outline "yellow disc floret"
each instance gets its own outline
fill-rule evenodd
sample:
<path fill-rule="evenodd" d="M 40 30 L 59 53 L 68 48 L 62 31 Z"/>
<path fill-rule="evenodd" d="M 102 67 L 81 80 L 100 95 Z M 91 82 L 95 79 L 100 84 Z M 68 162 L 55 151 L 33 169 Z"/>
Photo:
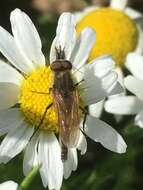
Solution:
<path fill-rule="evenodd" d="M 99 9 L 91 12 L 86 15 L 77 23 L 77 27 L 76 28 L 78 33 L 80 33 L 85 27 L 89 27 L 93 28 L 96 32 L 96 41 L 90 55 L 89 60 L 92 60 L 99 56 L 101 56 L 104 54 L 108 54 L 112 55 L 116 62 L 120 65 L 124 63 L 127 54 L 132 51 L 137 47 L 138 39 L 138 30 L 136 25 L 132 19 L 127 16 L 124 12 L 110 8 L 101 8 Z"/>
<path fill-rule="evenodd" d="M 58 130 L 57 120 L 57 116 L 55 112 L 54 107 L 52 106 L 48 109 L 44 118 L 43 117 L 46 109 L 53 101 L 53 97 L 51 93 L 51 90 L 53 82 L 53 75 L 49 67 L 44 67 L 34 71 L 25 79 L 24 80 L 21 87 L 21 92 L 19 100 L 19 102 L 21 106 L 21 110 L 25 116 L 28 122 L 29 122 L 33 125 L 32 126 L 38 127 L 41 122 L 40 129 L 44 129 L 49 131 L 53 131 L 57 132 Z M 42 118 L 43 120 L 42 124 L 41 123 Z"/>

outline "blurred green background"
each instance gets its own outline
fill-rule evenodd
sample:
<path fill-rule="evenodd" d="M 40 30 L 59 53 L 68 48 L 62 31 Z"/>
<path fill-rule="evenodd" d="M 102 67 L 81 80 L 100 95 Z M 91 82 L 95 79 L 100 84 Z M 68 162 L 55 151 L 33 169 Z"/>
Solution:
<path fill-rule="evenodd" d="M 88 141 L 88 150 L 85 156 L 79 156 L 79 163 L 77 171 L 72 173 L 72 176 L 68 180 L 64 180 L 62 190 L 130 190 L 143 190 L 143 130 L 133 125 L 133 121 L 131 117 L 125 117 L 117 124 L 113 116 L 104 112 L 102 115 L 102 119 L 106 121 L 113 126 L 122 134 L 128 145 L 127 153 L 122 155 L 115 154 L 103 148 L 100 144 L 92 142 L 89 138 Z M 88 4 L 94 4 L 98 0 L 89 1 L 79 0 L 35 0 L 31 1 L 27 0 L 2 0 L 0 4 L 0 25 L 2 26 L 11 32 L 9 17 L 11 11 L 16 8 L 20 8 L 24 11 L 31 17 L 39 32 L 42 40 L 43 46 L 43 51 L 46 56 L 48 61 L 49 48 L 54 37 L 56 28 L 57 19 L 60 13 L 64 11 L 76 11 L 80 10 Z M 7 180 L 13 180 L 20 183 L 24 177 L 22 170 L 22 165 L 23 155 L 21 154 L 7 164 L 5 165 L 0 165 L 0 183 Z M 29 190 L 42 190 L 44 189 L 41 182 L 40 176 L 37 177 L 30 186 Z M 131 0 L 131 5 L 138 10 L 143 11 L 143 0 Z M 108 0 L 102 0 L 102 3 L 108 4 Z"/>

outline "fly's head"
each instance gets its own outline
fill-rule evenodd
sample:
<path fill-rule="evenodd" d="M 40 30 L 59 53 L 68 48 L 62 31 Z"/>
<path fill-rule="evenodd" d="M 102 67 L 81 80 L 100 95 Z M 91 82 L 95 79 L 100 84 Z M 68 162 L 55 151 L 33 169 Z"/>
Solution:
<path fill-rule="evenodd" d="M 50 66 L 51 70 L 55 72 L 61 72 L 59 71 L 63 72 L 70 71 L 72 68 L 72 64 L 68 61 L 66 60 L 65 55 L 65 51 L 60 48 L 62 47 L 57 48 L 55 49 L 56 51 L 56 59 Z"/>
<path fill-rule="evenodd" d="M 72 69 L 72 65 L 69 61 L 60 59 L 55 61 L 50 65 L 51 70 L 55 72 L 59 72 L 62 71 L 60 72 L 69 71 Z"/>

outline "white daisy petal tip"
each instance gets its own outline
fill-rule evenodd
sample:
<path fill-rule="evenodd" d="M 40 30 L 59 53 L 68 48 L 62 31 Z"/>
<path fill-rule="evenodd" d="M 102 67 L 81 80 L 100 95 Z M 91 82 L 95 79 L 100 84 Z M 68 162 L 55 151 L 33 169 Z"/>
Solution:
<path fill-rule="evenodd" d="M 27 125 L 23 120 L 23 122 L 18 125 L 20 126 L 17 126 L 9 132 L 2 142 L 0 146 L 0 162 L 5 163 L 7 163 L 9 161 L 21 152 L 22 152 L 24 148 L 25 148 L 29 141 L 34 131 L 34 128 L 27 126 Z"/>
<path fill-rule="evenodd" d="M 134 96 L 117 96 L 119 97 L 112 98 L 106 101 L 104 107 L 106 111 L 113 114 L 124 115 L 133 115 L 139 113 L 142 109 L 143 111 L 143 102 L 136 97 Z"/>
<path fill-rule="evenodd" d="M 38 158 L 38 151 L 37 153 L 38 148 L 39 138 L 39 134 L 36 135 L 32 137 L 25 150 L 23 164 L 23 172 L 25 176 L 28 175 L 28 174 L 31 170 L 32 168 L 37 166 L 39 165 Z"/>
<path fill-rule="evenodd" d="M 16 182 L 12 181 L 7 181 L 0 184 L 0 190 L 17 190 L 18 186 L 18 184 Z"/>
<path fill-rule="evenodd" d="M 84 33 L 85 37 L 87 37 L 88 38 L 89 36 L 91 41 L 90 42 L 92 41 L 92 47 L 95 42 L 96 38 L 96 34 L 95 30 L 90 27 L 85 27 L 87 28 L 83 29 L 82 33 Z"/>
<path fill-rule="evenodd" d="M 110 2 L 110 6 L 115 9 L 122 10 L 124 10 L 126 7 L 128 3 L 128 0 L 111 0 Z"/>
<path fill-rule="evenodd" d="M 117 143 L 117 151 L 114 152 L 121 154 L 126 153 L 127 147 L 127 145 L 121 136 L 120 136 Z M 113 151 L 114 151 L 114 150 L 113 149 Z"/>
<path fill-rule="evenodd" d="M 127 76 L 124 80 L 124 83 L 127 89 L 134 94 L 141 100 L 143 100 L 143 81 L 131 75 Z"/>
<path fill-rule="evenodd" d="M 63 166 L 64 164 L 64 178 L 67 179 L 69 178 L 73 170 L 74 172 L 77 168 L 78 162 L 77 154 L 77 150 L 74 148 L 70 148 L 72 149 L 68 149 L 68 158 L 67 156 L 68 159 L 64 162 Z"/>
<path fill-rule="evenodd" d="M 22 13 L 21 9 L 17 8 L 16 8 L 9 14 L 12 15 L 16 14 L 19 13 L 17 14 Z"/>
<path fill-rule="evenodd" d="M 77 70 L 83 67 L 84 65 L 87 61 L 89 57 L 89 55 L 93 46 L 95 42 L 96 36 L 95 32 L 92 28 L 88 27 L 84 29 L 83 29 L 77 39 L 74 47 L 70 57 L 70 61 L 72 62 L 73 68 L 76 68 Z"/>
<path fill-rule="evenodd" d="M 76 35 L 75 24 L 75 20 L 73 14 L 72 14 L 68 12 L 64 12 L 59 18 L 59 19 L 56 31 L 56 36 L 53 42 L 51 49 L 50 55 L 50 59 L 52 62 L 52 58 L 54 60 L 56 56 L 55 55 L 55 47 L 57 48 L 61 47 L 62 50 L 64 50 L 65 56 L 66 59 L 69 60 L 69 58 L 71 55 L 73 49 L 76 42 Z"/>
<path fill-rule="evenodd" d="M 135 20 L 135 19 L 139 19 L 142 18 L 142 13 L 138 11 L 131 8 L 132 7 L 128 7 L 125 9 L 125 13 L 130 17 Z"/>
<path fill-rule="evenodd" d="M 95 117 L 88 116 L 86 121 L 85 128 L 84 132 L 85 132 L 87 136 L 88 136 L 93 140 L 100 143 L 107 149 L 120 154 L 123 153 L 127 152 L 126 151 L 127 146 L 121 135 L 114 129 L 111 126 Z M 83 126 L 81 123 L 81 128 L 83 131 Z"/>
<path fill-rule="evenodd" d="M 77 145 L 77 149 L 80 151 L 81 155 L 84 155 L 86 153 L 87 149 L 87 142 L 85 137 L 82 132 L 80 132 L 80 136 L 79 141 Z"/>
<path fill-rule="evenodd" d="M 143 61 L 143 56 L 140 55 L 136 53 L 129 53 L 126 59 L 126 60 L 125 64 L 128 70 L 136 77 L 142 80 L 143 80 L 143 63 L 142 65 Z"/>
<path fill-rule="evenodd" d="M 143 111 L 142 111 L 136 115 L 135 120 L 135 125 L 136 125 L 141 128 L 143 129 Z"/>
<path fill-rule="evenodd" d="M 42 167 L 40 169 L 40 173 L 44 187 L 49 187 L 49 189 L 55 189 L 60 190 L 62 184 L 63 176 L 63 164 L 61 160 L 61 151 L 59 143 L 56 137 L 53 133 L 41 133 L 40 136 L 39 146 L 38 150 L 39 164 L 42 163 Z M 54 166 L 53 164 L 54 162 Z"/>
<path fill-rule="evenodd" d="M 31 64 L 34 68 L 38 67 L 45 64 L 45 58 L 41 50 L 42 46 L 41 42 L 40 37 L 36 28 L 34 25 L 34 24 L 28 15 L 19 9 L 16 9 L 11 13 L 10 18 L 13 36 L 18 48 L 19 48 L 19 51 L 21 51 L 23 55 Z M 24 32 L 24 36 L 23 38 L 23 34 Z"/>
<path fill-rule="evenodd" d="M 66 18 L 69 17 L 73 17 L 73 14 L 69 12 L 63 12 L 59 18 L 59 21 L 63 19 L 64 19 L 65 16 Z"/>

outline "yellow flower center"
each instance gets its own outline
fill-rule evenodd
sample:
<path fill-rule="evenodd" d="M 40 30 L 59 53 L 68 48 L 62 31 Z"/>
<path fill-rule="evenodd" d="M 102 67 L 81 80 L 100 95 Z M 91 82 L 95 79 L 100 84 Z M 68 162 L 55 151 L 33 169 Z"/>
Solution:
<path fill-rule="evenodd" d="M 124 12 L 110 8 L 100 8 L 100 9 L 93 11 L 89 13 L 80 20 L 77 24 L 76 28 L 78 33 L 80 33 L 85 27 L 89 27 L 93 28 L 96 32 L 96 41 L 90 55 L 89 60 L 89 61 L 94 59 L 99 56 L 101 56 L 104 54 L 108 54 L 112 55 L 116 62 L 121 65 L 124 63 L 127 54 L 132 51 L 137 47 L 138 39 L 138 30 L 136 25 L 132 19 L 127 16 Z"/>
<path fill-rule="evenodd" d="M 51 90 L 53 82 L 53 75 L 51 70 L 50 67 L 43 67 L 34 71 L 25 79 L 23 81 L 21 88 L 21 92 L 19 100 L 19 102 L 21 106 L 21 110 L 25 116 L 28 122 L 29 122 L 33 125 L 31 126 L 39 127 L 40 124 L 40 129 L 42 129 L 50 131 L 58 132 L 57 117 L 53 105 L 49 108 L 44 116 L 45 111 L 48 105 L 49 106 L 53 101 L 53 97 L 51 93 Z M 44 121 L 41 123 L 42 119 Z"/>

